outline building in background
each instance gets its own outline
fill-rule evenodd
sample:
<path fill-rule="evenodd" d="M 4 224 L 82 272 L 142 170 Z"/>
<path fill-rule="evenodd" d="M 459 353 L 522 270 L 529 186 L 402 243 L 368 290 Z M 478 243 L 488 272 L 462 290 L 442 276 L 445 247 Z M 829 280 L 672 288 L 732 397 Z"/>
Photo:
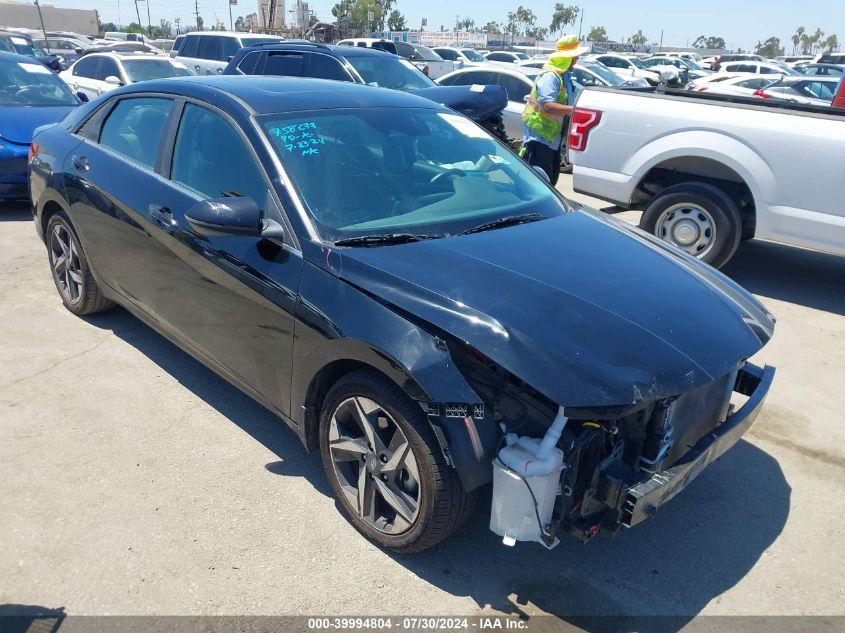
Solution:
<path fill-rule="evenodd" d="M 258 0 L 257 9 L 258 23 L 258 27 L 263 29 L 279 30 L 285 28 L 285 0 Z"/>
<path fill-rule="evenodd" d="M 246 29 L 249 31 L 255 31 L 260 25 L 258 14 L 255 12 L 248 14 L 244 17 Z"/>
<path fill-rule="evenodd" d="M 307 29 L 312 23 L 312 13 L 307 2 L 303 2 L 302 0 L 295 0 L 295 4 L 291 10 L 292 17 L 290 25 L 292 28 L 303 29 Z"/>
<path fill-rule="evenodd" d="M 44 23 L 44 27 L 48 30 L 56 30 L 69 31 L 94 36 L 98 35 L 99 29 L 97 14 L 95 9 L 73 9 L 59 8 L 42 2 L 41 7 Z M 0 0 L 0 26 L 28 28 L 38 30 L 42 28 L 37 6 L 33 3 L 16 0 Z"/>

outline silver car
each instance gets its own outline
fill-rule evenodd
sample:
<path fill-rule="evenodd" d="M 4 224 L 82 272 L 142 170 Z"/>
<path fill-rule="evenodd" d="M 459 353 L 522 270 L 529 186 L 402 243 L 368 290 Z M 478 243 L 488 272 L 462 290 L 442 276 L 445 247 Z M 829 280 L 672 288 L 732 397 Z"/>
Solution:
<path fill-rule="evenodd" d="M 238 50 L 243 47 L 281 41 L 286 38 L 277 36 L 236 32 L 212 32 L 204 31 L 188 33 L 177 37 L 170 52 L 170 56 L 183 63 L 198 75 L 206 75 L 221 74 Z"/>

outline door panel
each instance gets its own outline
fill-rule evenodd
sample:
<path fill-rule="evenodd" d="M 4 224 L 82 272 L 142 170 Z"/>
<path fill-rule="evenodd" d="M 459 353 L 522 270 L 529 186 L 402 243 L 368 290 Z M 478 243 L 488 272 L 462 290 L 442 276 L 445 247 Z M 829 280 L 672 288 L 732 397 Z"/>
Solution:
<path fill-rule="evenodd" d="M 205 237 L 193 231 L 184 214 L 201 199 L 240 194 L 255 198 L 267 218 L 279 214 L 266 183 L 245 144 L 225 118 L 202 107 L 188 103 L 183 114 L 174 149 L 171 181 L 159 197 L 150 198 L 151 242 L 144 270 L 150 281 L 145 298 L 158 320 L 168 329 L 178 333 L 191 346 L 214 361 L 239 380 L 259 393 L 270 406 L 287 416 L 290 412 L 290 386 L 294 307 L 301 266 L 301 253 L 289 247 L 254 237 Z"/>

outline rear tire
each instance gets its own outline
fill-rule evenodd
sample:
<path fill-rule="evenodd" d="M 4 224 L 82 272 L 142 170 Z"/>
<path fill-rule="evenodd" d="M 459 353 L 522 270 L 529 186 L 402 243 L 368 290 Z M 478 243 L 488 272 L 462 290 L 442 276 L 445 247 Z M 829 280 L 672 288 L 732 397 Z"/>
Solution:
<path fill-rule="evenodd" d="M 349 522 L 367 538 L 381 547 L 403 554 L 423 551 L 450 536 L 471 513 L 475 497 L 465 493 L 455 470 L 447 465 L 431 426 L 421 408 L 390 380 L 372 370 L 357 370 L 339 380 L 325 397 L 320 420 L 319 443 L 324 469 L 340 509 Z"/>
<path fill-rule="evenodd" d="M 65 307 L 75 315 L 82 316 L 104 311 L 116 305 L 101 293 L 91 272 L 86 255 L 79 239 L 70 221 L 64 213 L 55 213 L 49 220 L 46 233 L 46 241 L 49 261 L 54 282 Z"/>
<path fill-rule="evenodd" d="M 708 183 L 696 182 L 685 182 L 668 187 L 653 198 L 643 214 L 640 223 L 640 228 L 677 247 L 691 255 L 717 268 L 723 266 L 736 252 L 742 236 L 742 224 L 737 205 L 722 189 Z"/>

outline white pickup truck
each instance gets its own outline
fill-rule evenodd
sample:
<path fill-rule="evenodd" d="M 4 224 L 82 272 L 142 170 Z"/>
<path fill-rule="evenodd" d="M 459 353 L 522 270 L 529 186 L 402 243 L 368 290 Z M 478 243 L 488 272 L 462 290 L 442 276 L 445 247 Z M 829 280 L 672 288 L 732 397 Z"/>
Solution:
<path fill-rule="evenodd" d="M 644 210 L 639 227 L 719 268 L 733 256 L 742 240 L 755 237 L 845 256 L 845 110 L 788 104 L 777 104 L 739 97 L 712 96 L 684 91 L 617 91 L 592 87 L 580 94 L 570 127 L 569 151 L 576 191 L 628 208 Z"/>

